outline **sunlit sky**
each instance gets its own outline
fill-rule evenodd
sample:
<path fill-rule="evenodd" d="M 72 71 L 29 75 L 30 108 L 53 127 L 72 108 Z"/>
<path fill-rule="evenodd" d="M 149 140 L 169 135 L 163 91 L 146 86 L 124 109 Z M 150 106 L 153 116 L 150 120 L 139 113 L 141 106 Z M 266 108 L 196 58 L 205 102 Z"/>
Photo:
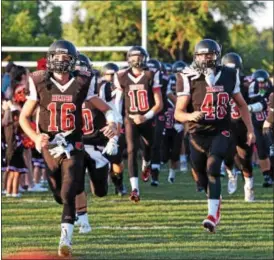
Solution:
<path fill-rule="evenodd" d="M 257 28 L 257 29 L 261 31 L 262 29 L 267 28 L 273 27 L 273 1 L 260 1 L 266 3 L 266 9 L 258 14 L 252 14 L 253 23 Z M 61 18 L 62 22 L 68 22 L 71 20 L 72 16 L 72 8 L 73 4 L 77 1 L 50 1 L 57 5 L 62 7 L 62 14 Z"/>

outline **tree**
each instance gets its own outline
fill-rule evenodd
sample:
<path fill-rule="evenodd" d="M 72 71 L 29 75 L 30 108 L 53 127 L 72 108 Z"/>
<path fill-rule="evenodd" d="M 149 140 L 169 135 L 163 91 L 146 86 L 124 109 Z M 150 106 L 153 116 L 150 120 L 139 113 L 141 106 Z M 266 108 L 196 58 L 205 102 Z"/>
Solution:
<path fill-rule="evenodd" d="M 45 0 L 33 1 L 16 1 L 13 0 L 9 1 L 2 1 L 2 15 L 1 19 L 2 25 L 2 45 L 7 46 L 43 46 L 51 44 L 53 40 L 61 37 L 61 19 L 60 21 L 61 11 L 60 7 L 54 7 L 50 2 Z M 45 54 L 34 53 L 14 53 L 10 54 L 6 53 L 2 53 L 4 59 L 19 60 L 35 60 L 44 55 Z M 45 14 L 44 18 L 41 18 L 40 14 L 41 12 Z"/>

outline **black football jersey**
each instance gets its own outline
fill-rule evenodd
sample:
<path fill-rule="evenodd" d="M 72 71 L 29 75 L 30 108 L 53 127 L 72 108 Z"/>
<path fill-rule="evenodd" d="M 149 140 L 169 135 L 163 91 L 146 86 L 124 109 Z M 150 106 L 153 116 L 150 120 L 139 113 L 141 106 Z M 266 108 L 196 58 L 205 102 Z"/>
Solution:
<path fill-rule="evenodd" d="M 168 81 L 167 92 L 167 93 L 171 93 L 175 95 L 176 95 L 176 76 L 173 74 L 171 74 Z"/>
<path fill-rule="evenodd" d="M 124 93 L 124 97 L 125 113 L 126 115 L 133 114 L 139 114 L 143 115 L 151 109 L 155 104 L 154 100 L 153 91 L 161 87 L 160 79 L 160 75 L 159 71 L 155 73 L 151 71 L 146 70 L 142 71 L 141 75 L 136 76 L 132 73 L 132 69 L 129 68 L 124 70 L 118 71 L 114 79 L 114 84 L 118 89 L 122 89 Z"/>
<path fill-rule="evenodd" d="M 213 86 L 208 85 L 203 74 L 192 80 L 190 75 L 188 78 L 187 74 L 179 73 L 176 74 L 177 81 L 176 84 L 176 90 L 177 96 L 189 95 L 191 98 L 186 112 L 191 113 L 195 111 L 200 111 L 204 113 L 204 117 L 198 122 L 194 122 L 192 121 L 188 122 L 188 127 L 189 133 L 214 134 L 219 131 L 224 130 L 230 130 L 230 107 L 229 103 L 233 94 L 240 92 L 240 82 L 237 70 L 221 66 L 216 69 L 215 82 Z"/>
<path fill-rule="evenodd" d="M 256 82 L 253 82 L 249 85 L 248 90 L 248 104 L 253 105 L 251 104 L 259 103 L 257 102 L 261 103 L 263 108 L 262 111 L 258 112 L 252 112 L 251 115 L 253 125 L 256 127 L 262 128 L 263 124 L 266 119 L 267 115 L 267 98 L 270 96 L 262 95 L 261 94 L 259 89 L 257 86 Z"/>
<path fill-rule="evenodd" d="M 70 143 L 80 142 L 82 137 L 82 105 L 87 97 L 90 90 L 90 86 L 93 76 L 90 72 L 84 72 L 76 71 L 71 77 L 69 82 L 65 85 L 61 85 L 51 77 L 46 77 L 46 71 L 36 71 L 31 74 L 29 87 L 30 91 L 29 99 L 33 99 L 31 88 L 35 88 L 34 92 L 39 105 L 39 112 L 38 127 L 40 132 L 48 134 L 50 136 L 50 140 L 53 139 L 56 134 L 62 132 L 72 131 L 72 133 L 66 137 L 67 141 L 72 142 Z"/>
<path fill-rule="evenodd" d="M 233 97 L 230 101 L 231 114 L 231 121 L 232 123 L 236 123 L 242 120 L 239 108 L 238 107 L 233 99 Z M 241 77 L 240 78 L 240 91 L 243 97 L 247 104 L 249 102 L 248 95 L 248 89 L 247 82 L 244 81 L 245 77 L 243 76 Z"/>
<path fill-rule="evenodd" d="M 169 76 L 164 74 L 162 74 L 161 77 L 161 86 L 162 84 L 161 90 L 163 102 L 163 109 L 160 113 L 162 112 L 163 113 L 167 110 L 168 106 L 167 99 L 167 89 L 169 80 Z"/>
<path fill-rule="evenodd" d="M 83 129 L 82 127 L 83 133 L 83 143 L 87 145 L 92 145 L 105 146 L 108 140 L 100 131 L 105 125 L 106 127 L 106 121 L 104 113 L 97 109 L 93 108 L 91 104 L 88 102 L 84 102 L 83 107 L 82 105 L 82 109 Z"/>

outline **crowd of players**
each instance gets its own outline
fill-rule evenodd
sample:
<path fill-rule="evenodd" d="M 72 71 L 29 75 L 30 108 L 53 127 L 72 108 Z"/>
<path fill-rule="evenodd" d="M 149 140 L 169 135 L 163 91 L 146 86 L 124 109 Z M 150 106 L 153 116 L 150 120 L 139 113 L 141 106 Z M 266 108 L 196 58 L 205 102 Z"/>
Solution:
<path fill-rule="evenodd" d="M 203 222 L 204 229 L 214 233 L 220 218 L 221 194 L 221 164 L 225 165 L 228 178 L 228 193 L 233 194 L 237 188 L 237 171 L 243 173 L 245 201 L 249 202 L 254 201 L 252 154 L 255 145 L 258 152 L 260 169 L 264 177 L 263 187 L 272 187 L 274 150 L 273 125 L 274 118 L 273 111 L 274 100 L 272 84 L 267 71 L 259 69 L 250 76 L 244 76 L 242 58 L 236 53 L 229 53 L 221 57 L 221 50 L 218 43 L 210 39 L 205 39 L 196 44 L 193 61 L 191 66 L 180 60 L 172 65 L 148 58 L 148 53 L 141 46 L 134 46 L 127 53 L 128 66 L 120 69 L 115 63 L 108 63 L 99 71 L 92 68 L 91 62 L 87 56 L 78 52 L 71 42 L 63 40 L 56 41 L 49 48 L 47 58 L 40 61 L 38 70 L 30 74 L 24 67 L 16 66 L 11 71 L 12 82 L 9 97 L 2 93 L 2 170 L 4 174 L 4 189 L 7 197 L 20 197 L 20 189 L 29 186 L 28 191 L 46 191 L 47 189 L 41 185 L 46 179 L 56 201 L 63 206 L 60 242 L 58 252 L 61 257 L 71 255 L 71 242 L 74 225 L 80 225 L 79 233 L 87 233 L 91 231 L 87 213 L 87 201 L 85 189 L 85 172 L 89 174 L 92 193 L 100 197 L 107 196 L 109 180 L 114 184 L 116 194 L 123 196 L 128 193 L 124 184 L 124 161 L 127 156 L 128 172 L 131 188 L 129 199 L 134 202 L 140 202 L 138 158 L 141 150 L 142 163 L 141 178 L 145 183 L 150 180 L 151 186 L 158 187 L 162 164 L 169 164 L 169 171 L 167 181 L 172 184 L 179 169 L 187 171 L 187 157 L 198 192 L 205 191 L 208 201 L 208 215 Z M 27 173 L 25 179 L 21 174 Z"/>

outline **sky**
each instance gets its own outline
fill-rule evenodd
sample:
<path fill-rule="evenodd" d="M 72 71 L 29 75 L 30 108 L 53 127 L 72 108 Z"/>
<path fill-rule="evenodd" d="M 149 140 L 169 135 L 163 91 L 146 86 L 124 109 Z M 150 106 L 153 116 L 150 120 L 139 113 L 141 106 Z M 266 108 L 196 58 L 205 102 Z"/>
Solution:
<path fill-rule="evenodd" d="M 266 8 L 262 13 L 258 14 L 252 14 L 253 23 L 257 28 L 260 31 L 264 29 L 265 28 L 273 27 L 273 9 L 274 9 L 273 5 L 273 1 L 260 1 L 266 3 Z M 57 5 L 62 7 L 62 14 L 61 18 L 62 22 L 68 22 L 71 20 L 72 16 L 72 8 L 73 4 L 77 1 L 50 1 Z"/>

